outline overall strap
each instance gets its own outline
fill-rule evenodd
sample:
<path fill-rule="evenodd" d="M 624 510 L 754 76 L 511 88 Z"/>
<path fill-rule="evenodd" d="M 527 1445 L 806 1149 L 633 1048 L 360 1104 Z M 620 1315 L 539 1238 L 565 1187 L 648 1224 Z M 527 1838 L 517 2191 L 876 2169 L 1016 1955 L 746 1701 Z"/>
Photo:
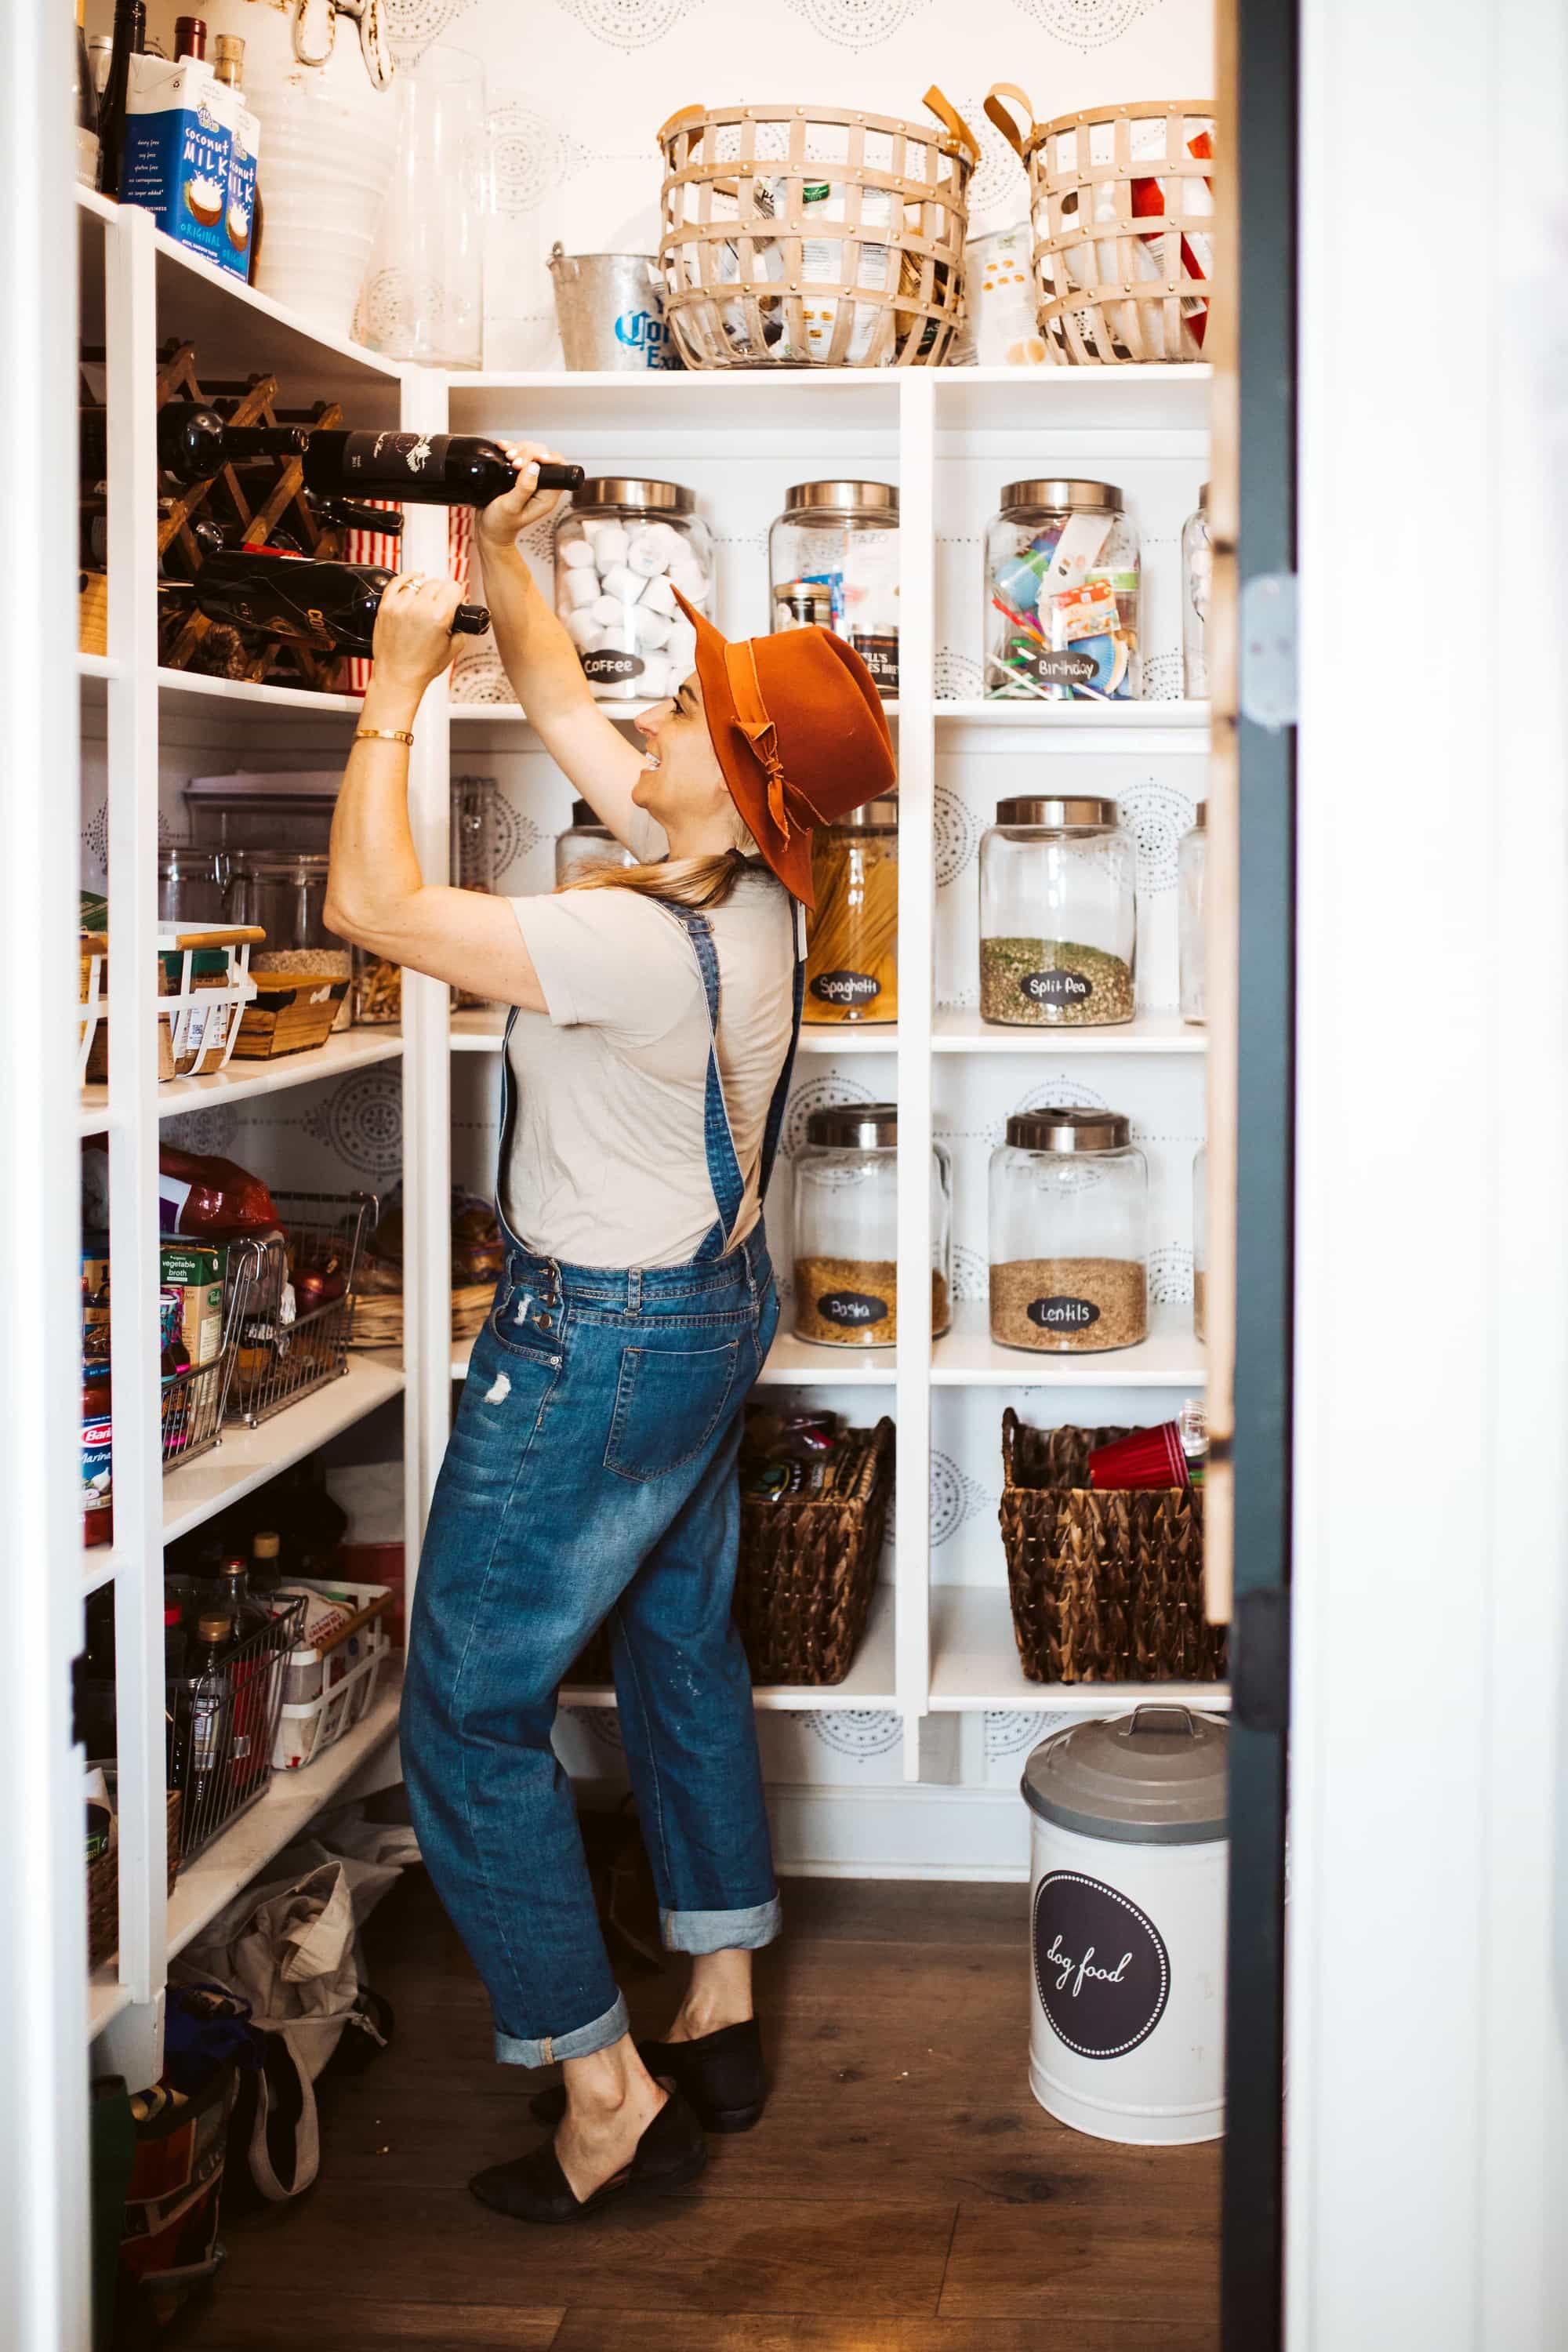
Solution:
<path fill-rule="evenodd" d="M 795 946 L 792 993 L 792 1027 L 790 1042 L 771 1101 L 764 1133 L 759 1176 L 759 1201 L 764 1201 L 772 1175 L 790 1087 L 802 1024 L 805 976 L 804 909 L 792 899 L 791 915 Z"/>
<path fill-rule="evenodd" d="M 509 1010 L 500 1052 L 501 1082 L 498 1159 L 495 1190 L 495 1205 L 498 1223 L 509 1247 L 521 1250 L 524 1245 L 511 1231 L 502 1203 L 505 1189 L 513 1107 L 513 1087 L 510 1057 L 510 1043 L 520 1008 L 513 1006 Z"/>

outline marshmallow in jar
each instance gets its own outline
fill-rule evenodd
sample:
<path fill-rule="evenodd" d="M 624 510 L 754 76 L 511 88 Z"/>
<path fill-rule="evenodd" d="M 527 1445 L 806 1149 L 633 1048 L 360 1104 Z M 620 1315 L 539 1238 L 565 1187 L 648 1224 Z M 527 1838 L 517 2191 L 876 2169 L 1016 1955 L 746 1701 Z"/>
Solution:
<path fill-rule="evenodd" d="M 652 702 L 676 691 L 695 665 L 696 631 L 679 609 L 676 589 L 705 614 L 711 609 L 712 554 L 709 528 L 696 512 L 694 492 L 675 483 L 634 478 L 595 478 L 584 481 L 560 516 L 553 535 L 556 608 L 575 646 L 597 699 Z"/>

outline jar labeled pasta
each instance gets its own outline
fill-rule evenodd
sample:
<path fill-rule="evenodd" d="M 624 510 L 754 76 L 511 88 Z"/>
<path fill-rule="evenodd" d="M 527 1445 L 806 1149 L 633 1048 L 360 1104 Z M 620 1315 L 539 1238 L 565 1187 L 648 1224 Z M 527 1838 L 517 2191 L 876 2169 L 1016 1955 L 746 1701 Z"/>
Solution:
<path fill-rule="evenodd" d="M 1081 478 L 1015 481 L 1003 490 L 1001 510 L 989 526 L 986 542 L 985 673 L 988 698 L 1051 700 L 1136 698 L 1141 692 L 1139 541 L 1118 487 Z"/>
<path fill-rule="evenodd" d="M 1194 1156 L 1193 1167 L 1193 1237 L 1194 1279 L 1193 1324 L 1194 1336 L 1201 1340 L 1206 1339 L 1207 1203 L 1207 1158 L 1206 1146 L 1200 1146 Z"/>
<path fill-rule="evenodd" d="M 1193 1024 L 1205 1023 L 1206 803 L 1196 803 L 1194 826 L 1182 837 L 1178 846 L 1178 940 L 1180 1010 L 1183 1020 Z"/>
<path fill-rule="evenodd" d="M 833 480 L 795 485 L 787 491 L 785 510 L 771 527 L 770 551 L 773 633 L 812 624 L 826 627 L 856 646 L 884 698 L 899 692 L 899 494 L 896 487 L 879 482 Z"/>
<path fill-rule="evenodd" d="M 870 802 L 813 834 L 813 867 L 816 909 L 808 918 L 808 941 L 803 1019 L 809 1024 L 887 1024 L 898 1016 L 898 801 L 891 794 Z"/>
<path fill-rule="evenodd" d="M 555 603 L 597 699 L 653 702 L 676 690 L 695 665 L 695 629 L 679 609 L 675 590 L 705 614 L 710 609 L 713 552 L 707 525 L 695 511 L 695 494 L 684 486 L 651 478 L 610 477 L 584 480 L 557 520 L 554 531 Z"/>
<path fill-rule="evenodd" d="M 897 1341 L 897 1106 L 890 1104 L 837 1106 L 813 1112 L 807 1118 L 805 1145 L 795 1159 L 794 1212 L 795 1333 L 799 1339 L 827 1346 L 892 1347 Z M 933 1146 L 931 1172 L 932 1243 L 931 1317 L 933 1338 L 947 1330 L 951 1318 L 951 1173 L 945 1152 Z"/>
<path fill-rule="evenodd" d="M 990 1324 L 993 1339 L 1006 1347 L 1047 1352 L 1105 1352 L 1136 1344 L 1147 1338 L 1147 1166 L 1142 1153 L 1131 1143 L 1129 1119 L 1112 1112 L 1075 1108 L 1048 1108 L 1009 1117 L 1005 1142 L 992 1154 L 989 1182 Z"/>
<path fill-rule="evenodd" d="M 1184 524 L 1182 535 L 1183 592 L 1183 688 L 1185 698 L 1202 699 L 1209 695 L 1206 636 L 1212 575 L 1212 551 L 1208 510 L 1209 485 L 1200 488 L 1198 507 Z"/>
<path fill-rule="evenodd" d="M 995 1025 L 1117 1025 L 1135 1017 L 1136 849 L 1113 800 L 1087 797 L 1003 800 L 981 845 L 979 948 L 982 1019 Z"/>
<path fill-rule="evenodd" d="M 556 886 L 560 887 L 585 874 L 608 866 L 624 869 L 637 863 L 635 854 L 620 842 L 586 801 L 574 800 L 570 825 L 556 837 L 554 861 Z"/>

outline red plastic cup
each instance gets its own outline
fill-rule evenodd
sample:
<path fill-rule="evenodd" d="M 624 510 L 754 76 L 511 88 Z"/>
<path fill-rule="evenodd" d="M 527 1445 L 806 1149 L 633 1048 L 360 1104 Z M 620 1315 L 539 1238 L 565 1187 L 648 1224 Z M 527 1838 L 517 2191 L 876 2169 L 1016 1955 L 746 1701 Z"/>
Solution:
<path fill-rule="evenodd" d="M 1187 1486 L 1189 1475 L 1177 1422 L 1133 1430 L 1123 1437 L 1091 1452 L 1089 1457 L 1089 1486 L 1098 1489 L 1165 1489 Z"/>

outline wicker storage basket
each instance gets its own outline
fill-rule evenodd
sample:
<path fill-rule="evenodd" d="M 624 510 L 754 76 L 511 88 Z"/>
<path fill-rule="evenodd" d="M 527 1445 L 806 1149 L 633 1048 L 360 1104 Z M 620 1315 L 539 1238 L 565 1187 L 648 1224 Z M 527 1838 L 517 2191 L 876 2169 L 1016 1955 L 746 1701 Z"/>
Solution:
<path fill-rule="evenodd" d="M 1062 365 L 1201 361 L 1210 295 L 1213 247 L 1213 100 L 1150 101 L 1088 110 L 1037 125 L 1027 96 L 1014 84 L 994 86 L 984 110 L 1023 160 L 1029 176 L 1037 319 L 1048 356 Z M 1012 108 L 1021 106 L 1029 128 L 1020 131 Z"/>
<path fill-rule="evenodd" d="M 658 134 L 666 163 L 659 254 L 668 320 L 687 366 L 699 370 L 773 365 L 876 367 L 941 362 L 961 317 L 968 183 L 980 153 L 973 134 L 934 88 L 925 97 L 940 129 L 850 110 L 784 104 L 683 110 Z"/>
<path fill-rule="evenodd" d="M 88 1865 L 88 1964 L 90 1970 L 102 1965 L 117 1952 L 119 1937 L 118 1904 L 119 1857 L 117 1846 L 107 1854 Z M 167 1886 L 172 1894 L 180 1863 L 180 1822 L 182 1800 L 180 1790 L 170 1790 L 166 1797 Z"/>
<path fill-rule="evenodd" d="M 405 1322 L 404 1294 L 400 1289 L 371 1294 L 362 1290 L 356 1300 L 353 1343 L 356 1348 L 379 1349 L 403 1345 Z M 495 1282 L 455 1286 L 451 1294 L 451 1337 L 454 1343 L 470 1340 L 479 1332 L 496 1296 Z"/>
<path fill-rule="evenodd" d="M 1087 1486 L 1089 1452 L 1127 1433 L 1121 1427 L 1035 1429 L 1021 1423 L 1010 1407 L 1003 1421 L 1004 1488 L 1000 1509 L 1013 1619 L 1023 1672 L 1034 1682 L 1218 1681 L 1226 1672 L 1225 1629 L 1206 1624 L 1203 1612 L 1203 1497 L 1194 1490 L 1099 1491 Z"/>

